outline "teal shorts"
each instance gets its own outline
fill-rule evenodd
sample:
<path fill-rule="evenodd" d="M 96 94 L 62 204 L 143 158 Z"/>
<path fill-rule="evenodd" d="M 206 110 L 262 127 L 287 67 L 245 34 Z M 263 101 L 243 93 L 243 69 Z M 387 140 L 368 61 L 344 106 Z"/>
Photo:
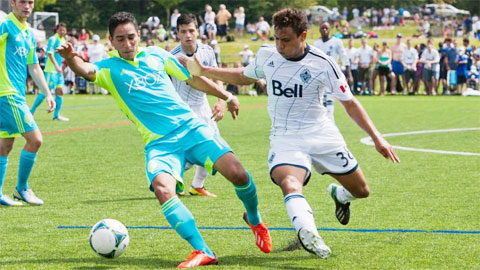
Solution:
<path fill-rule="evenodd" d="M 225 154 L 232 151 L 229 145 L 216 133 L 204 123 L 197 119 L 193 119 L 160 139 L 154 141 L 145 146 L 146 170 L 150 190 L 153 191 L 151 184 L 155 177 L 161 173 L 167 173 L 173 176 L 177 181 L 177 189 L 182 191 L 184 187 L 183 180 L 183 176 L 186 162 L 204 167 L 213 176 L 216 172 L 213 166 L 218 159 Z"/>
<path fill-rule="evenodd" d="M 60 73 L 46 72 L 45 71 L 45 75 L 46 81 L 50 90 L 53 90 L 58 88 L 62 88 L 64 85 L 64 80 L 65 82 L 64 75 Z"/>
<path fill-rule="evenodd" d="M 6 96 L 0 96 L 0 138 L 11 138 L 21 136 L 21 134 L 34 130 L 38 127 L 37 126 L 31 113 L 26 103 L 25 98 L 15 95 L 8 95 Z"/>

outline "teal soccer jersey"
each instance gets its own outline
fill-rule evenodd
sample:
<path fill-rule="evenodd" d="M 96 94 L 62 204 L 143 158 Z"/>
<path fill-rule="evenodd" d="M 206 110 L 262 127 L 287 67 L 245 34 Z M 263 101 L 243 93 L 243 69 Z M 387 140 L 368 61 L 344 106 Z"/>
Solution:
<path fill-rule="evenodd" d="M 133 61 L 126 60 L 118 56 L 118 52 L 114 53 L 113 57 L 96 63 L 96 84 L 108 90 L 117 102 L 120 108 L 135 125 L 143 137 L 145 145 L 146 169 L 148 179 L 150 184 L 157 175 L 164 172 L 172 175 L 178 182 L 179 188 L 183 190 L 183 170 L 186 162 L 205 167 L 211 174 L 215 173 L 214 164 L 218 158 L 231 150 L 227 143 L 203 122 L 197 119 L 187 104 L 183 101 L 171 82 L 169 75 L 183 81 L 188 79 L 190 75 L 186 68 L 182 66 L 172 54 L 158 47 L 140 48 Z"/>
<path fill-rule="evenodd" d="M 10 13 L 5 21 L 0 22 L 0 96 L 13 95 L 18 95 L 24 99 L 26 87 L 27 73 L 27 65 L 38 63 L 35 51 L 36 44 L 32 30 L 26 24 L 22 24 L 15 16 L 13 13 Z"/>
<path fill-rule="evenodd" d="M 49 38 L 47 48 L 47 54 L 49 55 L 53 55 L 58 65 L 61 66 L 63 61 L 63 57 L 58 53 L 57 54 L 56 49 L 61 45 L 67 42 L 64 37 L 61 37 L 58 33 Z M 58 73 L 53 63 L 48 56 L 47 59 L 46 65 L 44 70 L 45 72 Z"/>
<path fill-rule="evenodd" d="M 110 92 L 118 104 L 120 108 L 135 125 L 143 137 L 145 145 L 162 137 L 190 121 L 195 116 L 188 106 L 181 98 L 175 89 L 169 77 L 173 76 L 181 80 L 189 79 L 190 75 L 186 68 L 181 65 L 174 56 L 161 48 L 152 46 L 153 47 L 141 48 L 132 62 L 118 56 L 118 52 L 112 53 L 113 57 L 95 63 L 96 67 L 96 84 Z"/>

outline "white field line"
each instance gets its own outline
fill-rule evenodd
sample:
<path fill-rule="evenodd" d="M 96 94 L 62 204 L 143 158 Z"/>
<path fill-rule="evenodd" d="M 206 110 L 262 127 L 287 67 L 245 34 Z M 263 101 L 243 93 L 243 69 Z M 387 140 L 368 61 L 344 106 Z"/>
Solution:
<path fill-rule="evenodd" d="M 384 137 L 392 137 L 396 136 L 415 135 L 420 134 L 437 133 L 456 132 L 469 131 L 480 130 L 480 128 L 456 128 L 452 129 L 428 130 L 405 132 L 391 133 L 387 134 L 383 134 Z M 451 151 L 428 149 L 419 148 L 407 147 L 392 145 L 393 148 L 402 150 L 411 151 L 431 153 L 442 154 L 456 155 L 471 156 L 480 156 L 480 153 L 463 152 Z M 365 137 L 359 141 L 366 145 L 374 146 L 374 144 L 370 137 Z"/>

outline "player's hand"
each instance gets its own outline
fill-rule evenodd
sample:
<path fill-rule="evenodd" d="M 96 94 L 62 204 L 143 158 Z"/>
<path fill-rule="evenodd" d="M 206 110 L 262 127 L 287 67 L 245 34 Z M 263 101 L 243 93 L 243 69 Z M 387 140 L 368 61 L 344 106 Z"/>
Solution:
<path fill-rule="evenodd" d="M 380 137 L 376 140 L 374 140 L 375 147 L 378 152 L 383 156 L 388 159 L 389 159 L 394 163 L 398 163 L 401 161 L 400 160 L 394 149 L 383 137 Z"/>
<path fill-rule="evenodd" d="M 71 43 L 67 43 L 60 46 L 56 49 L 56 52 L 60 54 L 64 59 L 71 59 L 75 57 L 76 56 L 80 57 L 80 56 L 76 51 L 75 52 Z"/>
<path fill-rule="evenodd" d="M 219 121 L 223 119 L 225 110 L 225 102 L 224 100 L 220 100 L 213 106 L 212 111 L 212 119 L 213 119 L 218 122 Z"/>
<path fill-rule="evenodd" d="M 237 97 L 236 96 L 232 96 L 232 100 L 229 102 L 227 104 L 228 111 L 230 111 L 234 120 L 236 120 L 239 112 L 239 101 Z"/>
<path fill-rule="evenodd" d="M 49 107 L 47 111 L 49 113 L 53 112 L 56 107 L 56 103 L 52 95 L 48 95 L 47 97 L 46 95 L 46 101 Z"/>
<path fill-rule="evenodd" d="M 60 67 L 56 67 L 56 71 L 59 73 L 63 73 L 63 71 Z"/>
<path fill-rule="evenodd" d="M 204 68 L 204 67 L 200 62 L 200 61 L 196 55 L 195 54 L 193 58 L 188 58 L 187 63 L 186 61 L 188 71 L 194 76 L 201 76 L 202 72 L 202 71 Z"/>

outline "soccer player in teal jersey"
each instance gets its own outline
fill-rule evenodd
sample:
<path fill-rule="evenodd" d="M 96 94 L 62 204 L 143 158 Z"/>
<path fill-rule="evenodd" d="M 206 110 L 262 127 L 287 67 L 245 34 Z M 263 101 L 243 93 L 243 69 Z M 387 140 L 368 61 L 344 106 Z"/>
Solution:
<path fill-rule="evenodd" d="M 169 223 L 181 237 L 188 241 L 194 250 L 184 263 L 179 264 L 177 268 L 188 268 L 203 265 L 214 264 L 218 262 L 216 255 L 212 252 L 199 232 L 191 212 L 185 207 L 176 195 L 176 188 L 183 188 L 183 170 L 186 162 L 202 166 L 213 174 L 218 171 L 234 185 L 235 192 L 245 207 L 244 219 L 254 232 L 257 246 L 265 253 L 271 252 L 271 242 L 269 233 L 258 212 L 258 201 L 255 185 L 250 175 L 241 165 L 225 141 L 202 121 L 198 119 L 176 91 L 168 75 L 186 81 L 195 88 L 216 96 L 225 100 L 235 120 L 239 106 L 238 99 L 210 80 L 200 77 L 193 77 L 177 60 L 173 55 L 158 47 L 139 48 L 140 35 L 136 19 L 131 13 L 120 12 L 113 15 L 109 21 L 110 41 L 116 50 L 113 57 L 93 64 L 84 62 L 73 49 L 71 44 L 66 44 L 57 49 L 74 72 L 109 91 L 127 117 L 135 124 L 145 143 L 146 171 L 149 182 L 149 187 L 154 193 L 161 205 L 164 215 Z"/>
<path fill-rule="evenodd" d="M 53 120 L 65 121 L 69 121 L 68 118 L 60 115 L 60 111 L 62 107 L 63 103 L 63 88 L 65 79 L 64 78 L 62 67 L 63 58 L 55 50 L 61 45 L 66 43 L 65 36 L 67 32 L 67 25 L 64 23 L 59 23 L 56 27 L 55 34 L 49 38 L 47 48 L 47 52 L 48 56 L 45 68 L 45 77 L 47 81 L 50 90 L 55 92 L 55 96 L 56 106 L 53 117 Z M 44 94 L 40 93 L 37 97 L 31 109 L 31 113 L 34 114 L 38 106 L 42 103 L 45 98 Z"/>
<path fill-rule="evenodd" d="M 20 155 L 20 162 L 16 189 L 13 196 L 18 199 L 34 205 L 40 205 L 44 202 L 37 197 L 28 185 L 28 180 L 34 164 L 37 153 L 42 143 L 42 136 L 27 106 L 25 97 L 27 74 L 27 69 L 34 81 L 45 94 L 50 112 L 55 108 L 55 103 L 46 83 L 35 52 L 36 45 L 33 33 L 26 23 L 27 18 L 31 15 L 34 4 L 34 0 L 11 0 L 12 11 L 4 22 L 0 22 L 0 156 L 0 205 L 7 206 L 17 206 L 23 204 L 13 200 L 2 192 L 8 161 L 8 156 L 12 149 L 15 138 L 21 135 L 26 139 L 26 144 Z"/>

